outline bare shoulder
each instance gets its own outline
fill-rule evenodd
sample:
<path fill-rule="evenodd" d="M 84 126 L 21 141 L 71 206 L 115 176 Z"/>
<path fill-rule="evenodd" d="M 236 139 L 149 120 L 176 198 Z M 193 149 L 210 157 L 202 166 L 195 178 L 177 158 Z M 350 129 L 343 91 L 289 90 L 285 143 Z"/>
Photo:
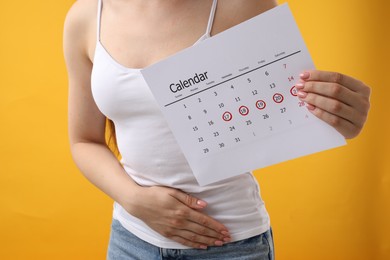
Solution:
<path fill-rule="evenodd" d="M 218 33 L 249 19 L 277 6 L 277 0 L 244 0 L 246 1 L 238 0 L 224 0 L 218 2 L 218 6 L 213 30 L 214 34 Z"/>
<path fill-rule="evenodd" d="M 97 10 L 97 0 L 77 0 L 72 6 L 68 12 L 65 20 L 64 27 L 64 47 L 70 47 L 75 48 L 79 50 L 83 50 L 85 54 L 89 56 L 90 48 L 91 45 L 89 43 L 95 41 L 95 34 L 94 34 L 96 26 Z"/>

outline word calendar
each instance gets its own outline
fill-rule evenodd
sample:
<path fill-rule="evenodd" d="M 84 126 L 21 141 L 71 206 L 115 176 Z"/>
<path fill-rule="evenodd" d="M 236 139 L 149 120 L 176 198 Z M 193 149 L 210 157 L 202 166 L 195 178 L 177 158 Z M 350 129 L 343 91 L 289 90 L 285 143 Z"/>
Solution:
<path fill-rule="evenodd" d="M 284 4 L 229 29 L 141 71 L 146 81 L 157 101 L 199 184 L 206 185 L 256 169 L 345 144 L 345 139 L 331 127 L 311 114 L 306 108 L 306 104 L 297 98 L 297 91 L 294 86 L 298 82 L 300 73 L 304 70 L 315 68 L 287 4 Z"/>

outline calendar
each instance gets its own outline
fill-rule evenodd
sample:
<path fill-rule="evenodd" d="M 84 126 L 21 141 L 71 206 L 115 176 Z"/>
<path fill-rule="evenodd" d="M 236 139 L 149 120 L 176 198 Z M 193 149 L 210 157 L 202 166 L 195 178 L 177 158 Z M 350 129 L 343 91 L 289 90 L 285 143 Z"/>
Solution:
<path fill-rule="evenodd" d="M 344 145 L 346 140 L 336 130 L 314 116 L 306 109 L 306 104 L 297 98 L 297 92 L 294 86 L 299 81 L 299 74 L 304 70 L 313 69 L 314 65 L 287 4 L 283 4 L 257 16 L 144 69 L 141 72 L 159 105 L 198 182 L 202 186 L 217 182 L 243 173 L 313 153 Z"/>

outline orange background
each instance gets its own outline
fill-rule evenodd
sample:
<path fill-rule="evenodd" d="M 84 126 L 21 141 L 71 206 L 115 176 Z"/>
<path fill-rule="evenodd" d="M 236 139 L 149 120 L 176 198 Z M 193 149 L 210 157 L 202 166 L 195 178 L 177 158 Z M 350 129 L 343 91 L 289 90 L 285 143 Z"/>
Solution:
<path fill-rule="evenodd" d="M 260 182 L 263 195 L 270 213 L 275 237 L 277 260 L 367 259 L 374 260 L 390 259 L 390 176 L 390 127 L 388 111 L 390 92 L 386 79 L 388 75 L 390 7 L 388 1 L 338 0 L 321 1 L 291 0 L 289 3 L 317 67 L 322 69 L 339 71 L 361 79 L 373 88 L 372 105 L 368 122 L 362 134 L 344 147 L 294 160 L 260 170 L 255 173 Z M 67 136 L 67 77 L 62 54 L 62 35 L 64 16 L 74 0 L 56 1 L 42 0 L 38 1 L 3 1 L 0 5 L 0 133 L 1 138 L 0 147 L 0 259 L 104 259 L 111 221 L 112 201 L 83 178 L 71 160 Z"/>

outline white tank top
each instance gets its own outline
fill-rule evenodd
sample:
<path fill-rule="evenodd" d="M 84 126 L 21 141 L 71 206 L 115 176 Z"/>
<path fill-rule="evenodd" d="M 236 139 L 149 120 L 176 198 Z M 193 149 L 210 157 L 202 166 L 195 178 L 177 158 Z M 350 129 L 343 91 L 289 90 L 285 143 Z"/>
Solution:
<path fill-rule="evenodd" d="M 203 187 L 199 186 L 187 162 L 165 120 L 152 94 L 142 76 L 139 69 L 128 68 L 115 61 L 105 49 L 100 41 L 100 27 L 102 0 L 99 0 L 98 7 L 97 30 L 97 40 L 91 80 L 93 97 L 100 111 L 114 122 L 116 131 L 118 148 L 122 157 L 121 162 L 125 170 L 133 180 L 142 186 L 164 186 L 171 187 L 181 190 L 207 202 L 209 206 L 203 211 L 208 215 L 224 224 L 229 229 L 233 242 L 260 234 L 269 229 L 269 217 L 259 193 L 259 186 L 250 172 L 245 174 Z M 140 238 L 158 247 L 167 248 L 184 249 L 188 247 L 164 237 L 150 228 L 141 220 L 127 213 L 118 203 L 114 203 L 114 217 L 128 230 Z M 216 8 L 217 0 L 214 0 L 206 33 L 200 38 L 198 42 L 209 38 Z"/>

